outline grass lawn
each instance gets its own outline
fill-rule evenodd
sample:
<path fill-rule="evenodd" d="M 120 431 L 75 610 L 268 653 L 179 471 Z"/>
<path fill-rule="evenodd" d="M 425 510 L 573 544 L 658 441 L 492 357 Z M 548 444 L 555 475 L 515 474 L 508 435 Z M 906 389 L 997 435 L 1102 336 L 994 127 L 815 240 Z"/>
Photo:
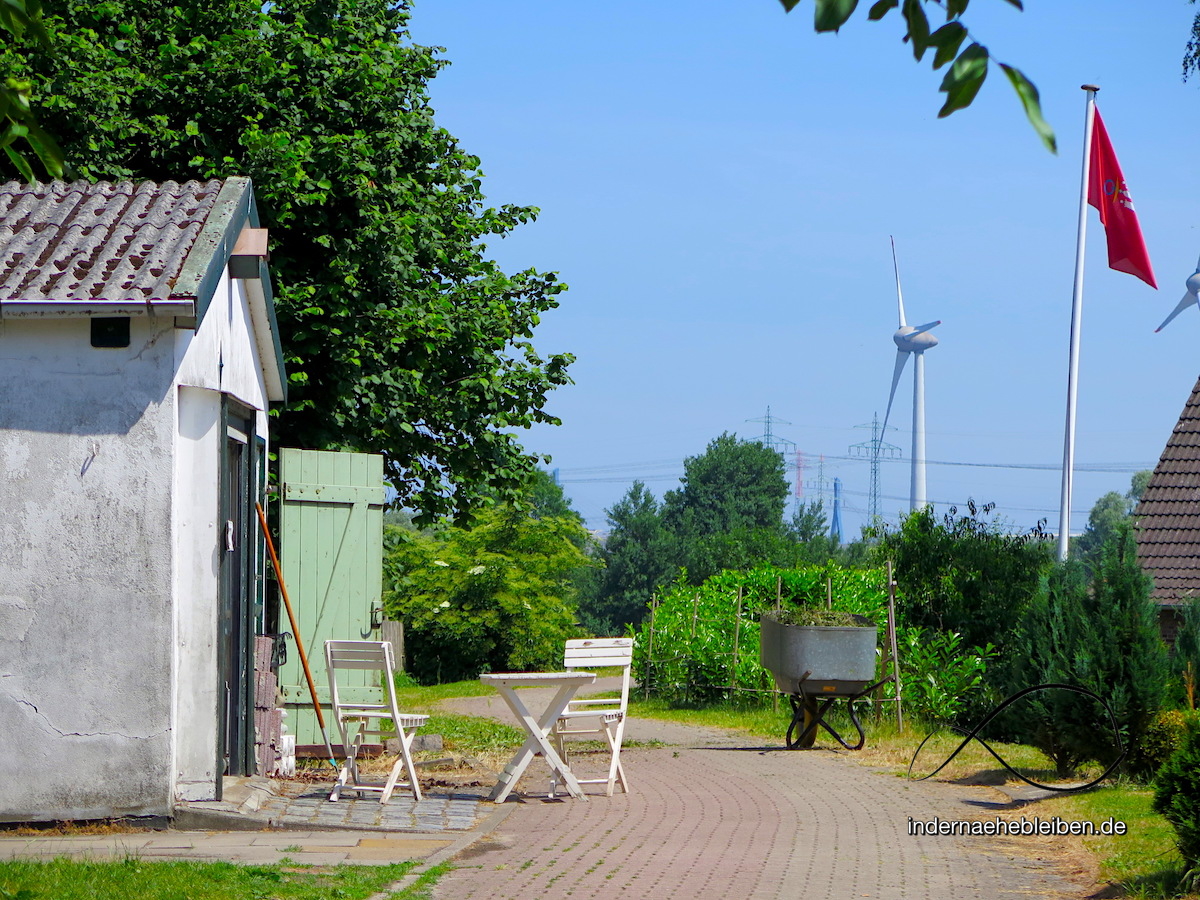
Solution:
<path fill-rule="evenodd" d="M 379 892 L 401 878 L 414 866 L 413 862 L 384 866 L 307 867 L 282 864 L 271 866 L 241 866 L 230 863 L 205 863 L 182 861 L 148 861 L 131 858 L 121 861 L 75 861 L 69 860 L 0 862 L 0 900 L 96 900 L 100 898 L 136 898 L 140 900 L 304 900 L 360 900 Z M 409 889 L 389 895 L 394 900 L 414 900 L 427 895 L 426 888 L 441 871 L 432 870 Z"/>

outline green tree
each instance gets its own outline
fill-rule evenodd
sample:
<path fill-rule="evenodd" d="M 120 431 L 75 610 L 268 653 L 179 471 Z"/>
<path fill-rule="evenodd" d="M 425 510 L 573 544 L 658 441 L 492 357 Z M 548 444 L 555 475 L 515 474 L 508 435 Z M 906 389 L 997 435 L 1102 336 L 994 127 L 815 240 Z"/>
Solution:
<path fill-rule="evenodd" d="M 33 85 L 28 79 L 8 75 L 0 85 L 0 120 L 4 121 L 0 133 L 0 143 L 11 166 L 27 181 L 35 180 L 34 172 L 28 161 L 18 148 L 17 143 L 23 140 L 35 154 L 50 177 L 62 177 L 64 173 L 63 155 L 55 141 L 39 124 L 31 108 Z M 5 0 L 0 6 L 0 29 L 8 33 L 19 46 L 23 40 L 31 40 L 44 50 L 50 50 L 51 44 L 43 24 L 40 0 Z"/>
<path fill-rule="evenodd" d="M 788 491 L 783 460 L 778 453 L 758 442 L 738 440 L 735 435 L 724 433 L 708 444 L 703 454 L 685 459 L 681 488 L 665 493 L 662 512 L 665 526 L 680 536 L 699 537 L 739 531 L 766 529 L 778 532 L 782 530 L 784 508 Z"/>
<path fill-rule="evenodd" d="M 836 560 L 844 566 L 866 565 L 869 558 L 868 546 L 863 540 L 846 543 L 835 542 L 829 534 L 827 519 L 822 501 L 817 500 L 798 504 L 786 526 L 787 535 L 796 543 L 796 564 L 819 564 Z"/>
<path fill-rule="evenodd" d="M 1150 598 L 1150 582 L 1138 565 L 1132 527 L 1127 520 L 1108 538 L 1095 572 L 1078 560 L 1053 568 L 1023 619 L 1019 640 L 1013 644 L 1007 663 L 1009 689 L 1013 691 L 1039 683 L 1067 683 L 1087 688 L 1105 699 L 1115 715 L 1123 743 L 1129 747 L 1128 767 L 1136 771 L 1141 757 L 1140 744 L 1163 699 L 1166 682 L 1166 652 L 1157 627 L 1157 611 Z M 1107 765 L 1117 757 L 1117 747 L 1104 711 L 1086 697 L 1061 691 L 1033 694 L 1016 713 L 1018 737 L 1036 744 L 1053 759 L 1060 774 L 1068 774 L 1081 762 L 1092 759 Z"/>
<path fill-rule="evenodd" d="M 867 16 L 869 20 L 880 20 L 896 9 L 903 20 L 905 31 L 903 39 L 919 63 L 932 50 L 931 62 L 934 71 L 950 64 L 939 88 L 947 97 L 938 115 L 944 117 L 971 104 L 984 82 L 992 62 L 996 62 L 1015 91 L 1029 121 L 1047 149 L 1056 153 L 1056 141 L 1053 131 L 1043 118 L 1037 89 L 1017 68 L 993 59 L 990 51 L 970 34 L 961 17 L 967 10 L 970 0 L 878 0 L 870 6 Z M 815 28 L 818 32 L 836 32 L 850 20 L 858 5 L 857 0 L 814 0 Z M 800 0 L 779 0 L 788 12 L 800 4 Z M 1021 0 L 1005 0 L 1012 6 L 1022 9 Z M 926 10 L 932 6 L 935 13 L 935 22 L 931 22 Z M 945 16 L 941 23 L 936 22 L 936 16 Z"/>
<path fill-rule="evenodd" d="M 793 538 L 799 542 L 807 542 L 817 540 L 827 536 L 828 522 L 824 510 L 823 501 L 817 500 L 798 504 L 788 525 L 788 529 Z"/>
<path fill-rule="evenodd" d="M 64 0 L 45 21 L 57 52 L 32 44 L 0 49 L 0 62 L 7 77 L 31 82 L 42 100 L 40 118 L 83 178 L 174 180 L 250 175 L 265 224 L 270 227 L 275 298 L 289 378 L 290 401 L 275 426 L 280 445 L 381 452 L 399 499 L 430 521 L 446 511 L 461 515 L 483 497 L 518 497 L 537 460 L 523 452 L 511 430 L 556 420 L 543 409 L 549 391 L 568 382 L 569 355 L 539 356 L 529 339 L 541 315 L 557 306 L 562 283 L 533 269 L 508 275 L 486 256 L 486 240 L 505 235 L 537 214 L 530 206 L 485 206 L 479 161 L 435 123 L 426 87 L 445 61 L 407 39 L 408 3 L 375 0 L 177 0 L 162 4 L 115 0 Z"/>
<path fill-rule="evenodd" d="M 448 526 L 426 531 L 401 528 L 388 528 L 384 570 L 390 586 L 384 602 L 390 616 L 405 622 L 406 647 L 414 677 L 425 683 L 475 678 L 480 672 L 550 669 L 561 666 L 563 643 L 577 634 L 573 573 L 590 561 L 577 544 L 581 525 L 569 516 L 534 518 L 518 506 L 507 504 L 476 512 L 469 527 Z"/>
<path fill-rule="evenodd" d="M 1153 470 L 1140 470 L 1131 477 L 1131 485 L 1127 496 L 1134 507 L 1140 502 L 1145 491 L 1153 474 Z"/>
<path fill-rule="evenodd" d="M 594 601 L 581 607 L 586 619 L 596 631 L 615 633 L 628 624 L 641 623 L 656 590 L 672 580 L 677 570 L 674 541 L 663 525 L 658 502 L 641 481 L 635 481 L 620 501 L 606 511 L 610 531 L 601 553 L 605 567 L 600 578 L 600 586 Z"/>
<path fill-rule="evenodd" d="M 939 521 L 929 506 L 908 514 L 898 530 L 885 531 L 875 551 L 878 561 L 894 560 L 900 614 L 909 625 L 959 633 L 967 646 L 983 647 L 991 643 L 1003 654 L 1026 608 L 1039 589 L 1041 577 L 1051 564 L 1051 548 L 1038 530 L 1027 534 L 1011 534 L 1000 524 L 983 518 L 993 509 L 990 505 L 979 507 L 969 501 L 967 515 L 959 515 L 955 507 Z"/>
<path fill-rule="evenodd" d="M 1102 549 L 1107 542 L 1114 538 L 1132 514 L 1153 473 L 1147 470 L 1135 473 L 1132 477 L 1129 491 L 1124 495 L 1111 491 L 1101 496 L 1092 507 L 1086 529 L 1080 536 L 1072 541 L 1072 549 L 1078 557 L 1093 564 L 1097 563 Z"/>
<path fill-rule="evenodd" d="M 528 499 L 531 509 L 531 513 L 535 518 L 562 517 L 573 519 L 582 525 L 583 520 L 579 513 L 572 508 L 561 486 L 552 474 L 542 469 L 537 469 L 532 474 L 528 490 Z"/>
<path fill-rule="evenodd" d="M 797 547 L 784 530 L 783 513 L 788 492 L 783 459 L 775 450 L 755 441 L 738 440 L 735 435 L 724 433 L 709 443 L 703 454 L 685 459 L 681 487 L 665 494 L 661 512 L 664 526 L 674 537 L 676 550 L 675 565 L 687 569 L 689 581 L 696 585 L 725 569 L 743 569 L 757 565 L 792 565 L 798 561 Z"/>

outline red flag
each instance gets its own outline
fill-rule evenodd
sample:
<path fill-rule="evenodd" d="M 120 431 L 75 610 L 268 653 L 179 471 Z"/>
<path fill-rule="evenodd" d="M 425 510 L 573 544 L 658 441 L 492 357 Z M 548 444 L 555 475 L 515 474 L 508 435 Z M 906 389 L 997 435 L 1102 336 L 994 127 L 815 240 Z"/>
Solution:
<path fill-rule="evenodd" d="M 1095 109 L 1090 159 L 1088 203 L 1097 209 L 1106 232 L 1110 268 L 1136 276 L 1152 287 L 1157 287 L 1139 224 L 1127 186 L 1099 112 Z"/>

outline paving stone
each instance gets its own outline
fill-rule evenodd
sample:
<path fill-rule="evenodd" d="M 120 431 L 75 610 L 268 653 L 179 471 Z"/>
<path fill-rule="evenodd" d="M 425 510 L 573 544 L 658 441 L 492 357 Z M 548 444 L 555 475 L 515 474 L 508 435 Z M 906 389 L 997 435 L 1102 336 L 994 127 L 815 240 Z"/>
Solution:
<path fill-rule="evenodd" d="M 0 836 L 0 858 L 180 858 L 268 863 L 287 857 L 306 865 L 383 864 L 404 859 L 437 859 L 452 848 L 467 847 L 433 889 L 433 900 L 633 900 L 728 897 L 749 900 L 859 900 L 866 897 L 894 900 L 1081 898 L 1096 888 L 1070 883 L 1016 838 L 1004 843 L 977 838 L 909 836 L 908 818 L 968 819 L 989 812 L 979 805 L 998 799 L 986 789 L 930 782 L 912 783 L 867 769 L 831 752 L 763 752 L 739 738 L 674 724 L 632 721 L 628 733 L 630 740 L 663 740 L 668 748 L 630 748 L 622 754 L 635 792 L 606 798 L 598 785 L 588 785 L 589 803 L 519 794 L 499 808 L 471 793 L 428 794 L 420 805 L 405 797 L 381 806 L 375 797 L 329 803 L 320 788 L 296 798 L 271 797 L 259 812 L 275 826 L 297 830 L 268 832 L 168 832 L 149 835 L 32 839 Z M 353 824 L 366 819 L 376 820 L 370 829 Z M 528 781 L 540 790 L 546 782 L 540 777 Z"/>
<path fill-rule="evenodd" d="M 866 897 L 893 900 L 1080 898 L 1092 892 L 1068 880 L 1047 863 L 983 838 L 909 836 L 907 818 L 969 819 L 980 814 L 975 802 L 992 797 L 988 789 L 930 782 L 914 783 L 873 771 L 829 751 L 765 752 L 745 748 L 745 739 L 672 725 L 663 729 L 676 747 L 627 749 L 621 754 L 634 791 L 605 798 L 598 785 L 588 785 L 589 802 L 547 802 L 532 795 L 520 796 L 499 828 L 456 859 L 456 866 L 432 888 L 433 900 L 629 900 L 730 897 L 748 900 L 861 900 Z M 630 721 L 629 738 L 647 741 L 647 731 L 662 724 Z"/>

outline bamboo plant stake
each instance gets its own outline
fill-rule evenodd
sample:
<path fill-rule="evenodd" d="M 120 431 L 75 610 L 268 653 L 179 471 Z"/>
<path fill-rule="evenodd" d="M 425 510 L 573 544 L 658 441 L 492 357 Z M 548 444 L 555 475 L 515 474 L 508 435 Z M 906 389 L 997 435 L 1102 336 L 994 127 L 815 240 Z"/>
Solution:
<path fill-rule="evenodd" d="M 645 699 L 649 701 L 650 691 L 650 687 L 654 665 L 653 650 L 654 626 L 654 622 L 657 603 L 657 594 L 653 593 L 650 607 L 650 617 L 647 647 L 647 655 L 646 676 L 643 686 Z"/>
<path fill-rule="evenodd" d="M 743 587 L 739 585 L 737 596 L 737 606 L 736 610 L 730 683 L 731 700 L 736 690 L 737 667 L 739 645 L 740 625 L 740 620 L 742 611 L 743 597 Z"/>
<path fill-rule="evenodd" d="M 888 581 L 888 636 L 892 659 L 893 676 L 895 688 L 896 716 L 898 729 L 903 732 L 904 728 L 902 708 L 901 684 L 895 622 L 895 606 L 896 584 L 893 571 L 893 564 L 890 559 L 887 563 Z"/>

